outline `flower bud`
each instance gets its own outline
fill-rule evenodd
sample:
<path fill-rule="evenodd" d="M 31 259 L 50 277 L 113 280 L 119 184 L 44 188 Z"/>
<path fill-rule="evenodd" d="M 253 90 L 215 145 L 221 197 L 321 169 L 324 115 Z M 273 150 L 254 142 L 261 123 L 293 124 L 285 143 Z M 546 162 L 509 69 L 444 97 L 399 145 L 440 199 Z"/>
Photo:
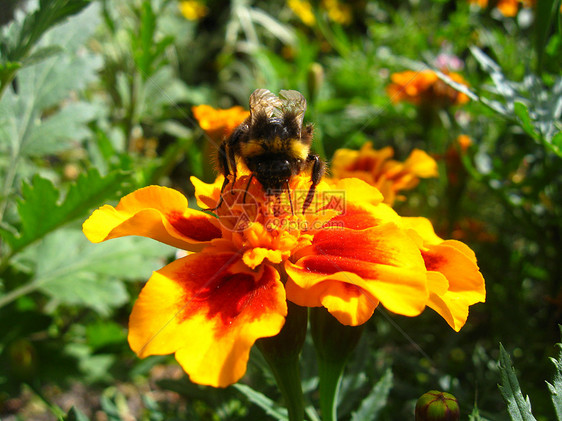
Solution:
<path fill-rule="evenodd" d="M 312 100 L 316 98 L 324 82 L 324 69 L 321 64 L 315 62 L 310 65 L 308 69 L 307 78 L 307 85 L 309 96 Z"/>
<path fill-rule="evenodd" d="M 8 349 L 10 365 L 9 366 L 12 373 L 20 379 L 29 379 L 34 376 L 37 368 L 37 355 L 35 347 L 26 339 L 20 339 L 10 344 Z"/>
<path fill-rule="evenodd" d="M 449 393 L 433 390 L 426 393 L 419 398 L 416 404 L 415 413 L 415 421 L 458 421 L 460 418 L 460 412 L 457 399 L 451 394 Z"/>

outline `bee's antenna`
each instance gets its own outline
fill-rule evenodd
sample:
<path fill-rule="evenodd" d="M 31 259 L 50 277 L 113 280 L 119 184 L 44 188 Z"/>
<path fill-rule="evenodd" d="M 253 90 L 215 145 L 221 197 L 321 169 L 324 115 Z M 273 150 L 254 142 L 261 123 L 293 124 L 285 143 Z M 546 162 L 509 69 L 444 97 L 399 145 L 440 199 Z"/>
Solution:
<path fill-rule="evenodd" d="M 243 203 L 245 204 L 247 193 L 250 186 L 250 184 L 253 178 L 254 178 L 254 174 L 252 173 L 251 173 L 247 184 L 246 187 L 243 198 Z"/>
<path fill-rule="evenodd" d="M 228 178 L 226 175 L 222 185 L 220 193 L 220 198 L 218 204 L 213 208 L 202 208 L 202 210 L 207 211 L 215 211 L 218 209 L 219 209 L 223 202 L 223 193 L 228 183 Z"/>
<path fill-rule="evenodd" d="M 292 200 L 291 196 L 291 192 L 288 180 L 286 183 L 286 188 L 288 196 L 291 209 L 291 212 L 294 217 L 294 212 Z"/>

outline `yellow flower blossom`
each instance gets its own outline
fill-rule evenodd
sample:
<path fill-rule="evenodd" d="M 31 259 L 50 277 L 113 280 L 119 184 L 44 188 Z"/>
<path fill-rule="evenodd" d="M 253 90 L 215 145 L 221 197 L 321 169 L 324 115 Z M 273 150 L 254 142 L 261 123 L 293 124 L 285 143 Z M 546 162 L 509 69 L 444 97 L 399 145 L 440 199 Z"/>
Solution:
<path fill-rule="evenodd" d="M 240 106 L 235 106 L 228 109 L 217 109 L 212 107 L 212 106 L 204 104 L 192 107 L 193 114 L 200 126 L 208 136 L 215 140 L 220 140 L 225 137 L 227 137 L 250 115 L 249 111 L 244 110 L 244 108 Z"/>
<path fill-rule="evenodd" d="M 316 20 L 313 11 L 312 6 L 309 1 L 303 0 L 288 0 L 288 5 L 291 10 L 295 13 L 305 25 L 309 26 L 313 26 L 316 22 Z"/>
<path fill-rule="evenodd" d="M 337 149 L 332 160 L 331 169 L 333 177 L 337 179 L 352 177 L 361 179 L 377 188 L 384 195 L 384 202 L 392 205 L 396 199 L 398 191 L 413 189 L 419 182 L 419 178 L 437 177 L 438 173 L 436 161 L 422 150 L 414 149 L 406 161 L 402 162 L 391 159 L 394 153 L 392 148 L 388 147 L 378 150 L 373 149 L 371 142 L 366 142 L 359 151 L 347 149 Z"/>
<path fill-rule="evenodd" d="M 206 16 L 208 12 L 208 8 L 202 3 L 198 1 L 194 0 L 183 0 L 179 2 L 178 6 L 181 13 L 186 19 L 193 21 L 198 20 Z"/>
<path fill-rule="evenodd" d="M 424 104 L 443 106 L 460 105 L 469 101 L 469 98 L 463 93 L 457 91 L 442 81 L 433 70 L 426 69 L 418 72 L 414 71 L 407 71 L 391 74 L 391 84 L 387 86 L 387 92 L 393 103 L 404 101 L 410 102 L 417 105 Z M 451 72 L 446 74 L 455 82 L 468 86 L 467 82 L 457 73 Z"/>

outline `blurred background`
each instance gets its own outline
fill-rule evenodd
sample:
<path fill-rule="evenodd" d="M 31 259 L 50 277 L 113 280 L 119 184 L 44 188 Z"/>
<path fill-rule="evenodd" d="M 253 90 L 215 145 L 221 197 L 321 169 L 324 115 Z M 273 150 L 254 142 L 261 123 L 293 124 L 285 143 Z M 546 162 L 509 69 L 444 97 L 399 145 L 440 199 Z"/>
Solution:
<path fill-rule="evenodd" d="M 329 163 L 338 148 L 358 150 L 369 141 L 376 150 L 390 146 L 397 161 L 404 161 L 415 148 L 423 150 L 439 164 L 439 174 L 402 193 L 393 205 L 400 215 L 429 217 L 441 237 L 462 240 L 475 251 L 487 286 L 487 303 L 472 306 L 466 326 L 457 334 L 431 309 L 412 319 L 377 309 L 345 372 L 339 413 L 342 420 L 411 420 L 416 399 L 431 388 L 452 392 L 459 401 L 463 419 L 510 419 L 499 389 L 499 343 L 510 353 L 524 394 L 528 394 L 537 420 L 552 420 L 555 414 L 545 380 L 552 383 L 556 370 L 549 357 L 558 358 L 562 309 L 562 141 L 560 116 L 562 109 L 560 1 L 502 0 L 316 1 L 112 0 L 1 0 L 0 17 L 0 416 L 2 420 L 92 419 L 97 420 L 250 420 L 279 419 L 280 396 L 260 354 L 254 352 L 242 384 L 221 390 L 191 384 L 172 356 L 138 359 L 127 346 L 127 321 L 134 299 L 152 272 L 174 258 L 175 250 L 147 239 L 129 238 L 92 246 L 81 233 L 81 224 L 92 210 L 147 184 L 167 185 L 185 193 L 194 207 L 191 174 L 211 183 L 216 175 L 211 156 L 221 136 L 197 120 L 192 107 L 204 104 L 217 108 L 248 107 L 248 97 L 255 88 L 299 90 L 309 100 L 305 121 L 315 124 L 314 150 Z M 306 344 L 302 357 L 305 394 L 312 407 L 318 400 L 313 346 Z"/>

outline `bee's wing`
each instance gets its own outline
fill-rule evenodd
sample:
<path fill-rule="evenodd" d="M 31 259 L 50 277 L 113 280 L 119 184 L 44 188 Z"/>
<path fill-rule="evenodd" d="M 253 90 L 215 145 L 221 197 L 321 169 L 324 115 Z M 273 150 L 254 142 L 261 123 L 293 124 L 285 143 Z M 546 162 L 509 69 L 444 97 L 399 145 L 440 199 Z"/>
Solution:
<path fill-rule="evenodd" d="M 281 108 L 284 115 L 288 114 L 292 116 L 298 124 L 299 130 L 302 126 L 305 112 L 307 107 L 307 103 L 305 97 L 299 92 L 295 90 L 280 90 L 279 97 L 281 98 L 282 102 Z"/>
<path fill-rule="evenodd" d="M 249 101 L 250 112 L 253 120 L 258 114 L 264 112 L 269 119 L 273 116 L 282 105 L 281 100 L 275 95 L 266 89 L 256 89 L 251 95 Z"/>

